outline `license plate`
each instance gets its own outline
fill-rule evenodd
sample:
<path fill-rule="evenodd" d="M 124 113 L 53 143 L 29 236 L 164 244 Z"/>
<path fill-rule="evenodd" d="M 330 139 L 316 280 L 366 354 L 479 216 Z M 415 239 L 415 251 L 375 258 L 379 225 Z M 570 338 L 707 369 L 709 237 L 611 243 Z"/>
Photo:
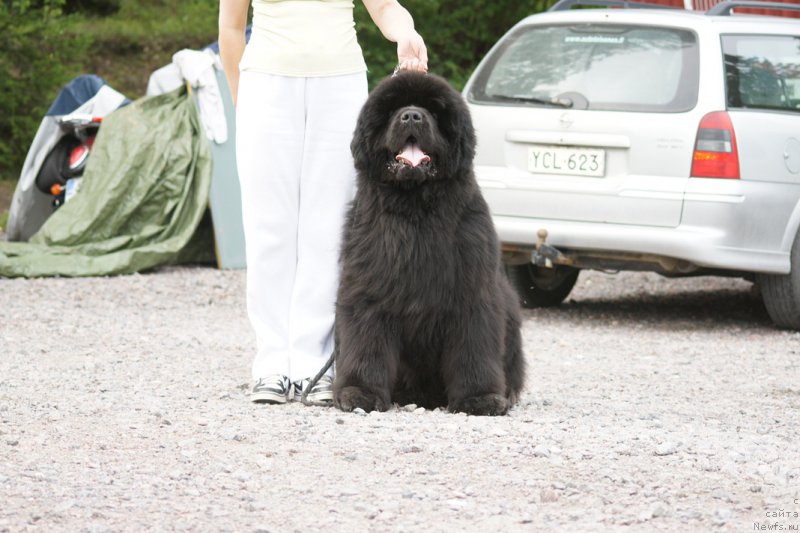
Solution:
<path fill-rule="evenodd" d="M 601 177 L 605 175 L 605 150 L 600 149 L 542 146 L 534 146 L 529 148 L 528 155 L 528 171 L 539 173 L 560 174 L 584 176 Z"/>

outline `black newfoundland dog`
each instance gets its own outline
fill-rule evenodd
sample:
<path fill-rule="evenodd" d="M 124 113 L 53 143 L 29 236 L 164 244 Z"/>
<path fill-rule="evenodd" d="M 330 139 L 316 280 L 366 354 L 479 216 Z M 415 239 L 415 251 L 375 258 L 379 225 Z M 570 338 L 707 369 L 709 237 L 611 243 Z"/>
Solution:
<path fill-rule="evenodd" d="M 462 97 L 442 78 L 428 74 L 404 72 L 381 82 L 370 95 L 361 111 L 351 146 L 358 175 L 358 190 L 345 224 L 341 258 L 341 277 L 336 310 L 336 333 L 339 345 L 333 400 L 340 409 L 386 410 L 395 402 L 402 404 L 414 403 L 427 408 L 446 406 L 450 411 L 481 415 L 504 415 L 516 401 L 524 384 L 525 364 L 521 348 L 519 302 L 502 273 L 497 235 L 473 173 L 473 159 L 476 140 L 469 112 Z"/>

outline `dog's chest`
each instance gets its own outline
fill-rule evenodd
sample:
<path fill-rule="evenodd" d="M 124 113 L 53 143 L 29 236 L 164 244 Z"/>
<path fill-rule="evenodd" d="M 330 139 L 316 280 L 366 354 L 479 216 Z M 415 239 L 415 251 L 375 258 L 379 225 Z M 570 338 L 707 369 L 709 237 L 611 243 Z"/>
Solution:
<path fill-rule="evenodd" d="M 365 242 L 373 243 L 369 250 L 364 250 L 366 261 L 362 261 L 365 286 L 372 298 L 394 303 L 400 308 L 415 312 L 436 311 L 449 305 L 456 290 L 459 276 L 458 255 L 453 230 L 437 220 L 428 220 L 424 223 L 412 223 L 405 220 L 388 218 L 369 226 L 369 235 L 364 237 Z"/>
<path fill-rule="evenodd" d="M 405 224 L 401 223 L 390 229 L 386 237 L 387 248 L 386 252 L 390 260 L 395 261 L 401 269 L 399 275 L 405 277 L 411 273 L 416 277 L 429 277 L 435 279 L 445 279 L 447 274 L 452 270 L 457 252 L 455 245 L 453 231 L 444 224 Z"/>

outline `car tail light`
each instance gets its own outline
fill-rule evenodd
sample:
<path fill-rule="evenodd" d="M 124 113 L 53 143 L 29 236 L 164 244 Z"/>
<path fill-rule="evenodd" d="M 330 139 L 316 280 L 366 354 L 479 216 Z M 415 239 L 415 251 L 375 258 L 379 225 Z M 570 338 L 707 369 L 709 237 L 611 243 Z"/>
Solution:
<path fill-rule="evenodd" d="M 728 114 L 723 111 L 707 113 L 702 119 L 698 129 L 692 164 L 691 177 L 698 177 L 739 179 L 740 175 L 737 144 L 734 130 Z"/>

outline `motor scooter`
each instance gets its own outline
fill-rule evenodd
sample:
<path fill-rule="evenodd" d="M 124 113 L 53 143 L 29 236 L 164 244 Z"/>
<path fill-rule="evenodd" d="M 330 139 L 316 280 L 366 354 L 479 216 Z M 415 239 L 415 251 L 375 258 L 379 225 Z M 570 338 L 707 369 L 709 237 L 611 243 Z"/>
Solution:
<path fill-rule="evenodd" d="M 93 144 L 103 118 L 85 114 L 70 114 L 59 118 L 58 123 L 64 134 L 46 156 L 35 179 L 36 186 L 42 192 L 51 196 L 54 208 L 58 208 L 71 198 L 78 190 Z"/>

